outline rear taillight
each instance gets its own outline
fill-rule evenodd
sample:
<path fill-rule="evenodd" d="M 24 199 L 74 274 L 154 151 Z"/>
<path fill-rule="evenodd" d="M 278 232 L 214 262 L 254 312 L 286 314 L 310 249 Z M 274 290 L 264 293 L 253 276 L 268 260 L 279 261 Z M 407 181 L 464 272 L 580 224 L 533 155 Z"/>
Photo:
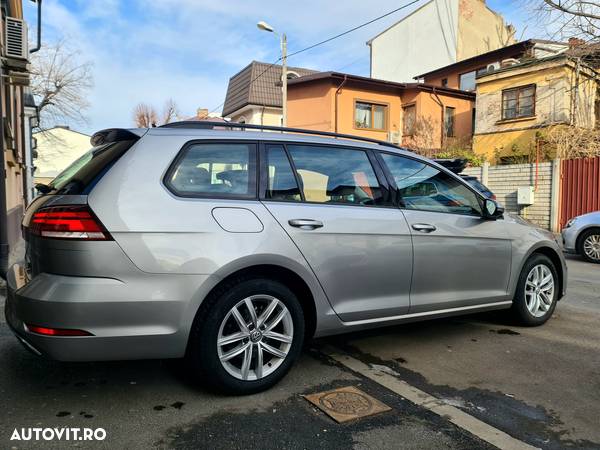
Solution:
<path fill-rule="evenodd" d="M 88 207 L 79 205 L 77 206 L 62 206 L 42 208 L 34 213 L 29 224 L 29 229 L 32 234 L 47 238 L 78 240 L 113 240 L 110 235 Z"/>
<path fill-rule="evenodd" d="M 74 329 L 64 329 L 45 327 L 38 326 L 27 324 L 27 330 L 33 333 L 48 336 L 94 336 L 89 332 L 84 330 Z"/>

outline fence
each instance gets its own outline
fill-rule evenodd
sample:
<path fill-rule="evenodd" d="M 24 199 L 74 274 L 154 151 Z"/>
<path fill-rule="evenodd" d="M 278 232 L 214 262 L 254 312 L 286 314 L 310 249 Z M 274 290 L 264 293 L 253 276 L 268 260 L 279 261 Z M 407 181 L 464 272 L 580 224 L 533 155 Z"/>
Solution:
<path fill-rule="evenodd" d="M 558 231 L 558 206 L 559 176 L 558 163 L 548 162 L 549 163 L 490 166 L 486 162 L 485 166 L 466 169 L 463 174 L 477 177 L 485 185 L 496 195 L 497 199 L 505 208 L 507 212 L 518 214 L 544 228 Z M 527 206 L 517 205 L 517 191 L 520 186 L 535 186 L 534 204 Z"/>
<path fill-rule="evenodd" d="M 561 164 L 560 224 L 561 228 L 573 217 L 589 212 L 600 210 L 600 157 L 580 159 L 563 160 Z"/>

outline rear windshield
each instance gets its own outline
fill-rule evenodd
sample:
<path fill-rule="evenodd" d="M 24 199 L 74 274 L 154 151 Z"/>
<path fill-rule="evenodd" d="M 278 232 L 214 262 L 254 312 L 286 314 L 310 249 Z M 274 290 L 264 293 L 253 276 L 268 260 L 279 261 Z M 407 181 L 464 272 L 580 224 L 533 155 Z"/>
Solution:
<path fill-rule="evenodd" d="M 134 144 L 136 140 L 127 140 L 115 142 L 94 147 L 75 161 L 63 171 L 48 185 L 51 194 L 75 195 L 88 193 L 91 188 L 110 167 L 115 162 Z"/>

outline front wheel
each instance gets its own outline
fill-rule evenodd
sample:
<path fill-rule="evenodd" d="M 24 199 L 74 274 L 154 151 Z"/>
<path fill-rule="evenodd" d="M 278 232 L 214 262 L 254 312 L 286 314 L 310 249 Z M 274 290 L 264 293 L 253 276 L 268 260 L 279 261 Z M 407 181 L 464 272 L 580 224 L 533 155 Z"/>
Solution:
<path fill-rule="evenodd" d="M 590 229 L 592 230 L 585 231 L 578 240 L 579 244 L 577 249 L 579 254 L 587 261 L 593 263 L 600 264 L 600 230 L 596 229 Z"/>
<path fill-rule="evenodd" d="M 551 260 L 545 255 L 537 254 L 528 259 L 522 270 L 517 287 L 517 291 L 513 302 L 512 311 L 514 315 L 522 325 L 531 326 L 538 326 L 543 324 L 552 316 L 558 300 L 559 292 L 558 277 L 556 269 Z"/>
<path fill-rule="evenodd" d="M 248 279 L 229 284 L 207 299 L 195 320 L 190 338 L 187 357 L 195 373 L 200 375 L 212 385 L 222 391 L 238 394 L 249 394 L 265 390 L 277 383 L 289 370 L 301 352 L 304 336 L 304 320 L 303 311 L 295 294 L 284 285 L 277 281 L 265 279 Z"/>

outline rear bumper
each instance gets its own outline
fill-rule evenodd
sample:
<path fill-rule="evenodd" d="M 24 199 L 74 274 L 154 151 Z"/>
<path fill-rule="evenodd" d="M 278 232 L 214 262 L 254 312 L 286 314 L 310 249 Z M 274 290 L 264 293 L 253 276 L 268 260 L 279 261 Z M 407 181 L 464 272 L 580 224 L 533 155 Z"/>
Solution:
<path fill-rule="evenodd" d="M 28 349 L 41 356 L 63 361 L 89 361 L 135 359 L 172 358 L 182 357 L 185 353 L 189 331 L 197 306 L 193 301 L 207 277 L 199 276 L 187 277 L 181 281 L 178 276 L 141 274 L 138 279 L 126 282 L 114 279 L 64 276 L 43 273 L 28 281 L 21 264 L 14 264 L 7 273 L 7 296 L 5 310 L 7 322 L 17 337 Z M 86 330 L 94 336 L 70 337 L 39 335 L 28 330 L 27 324 L 55 328 Z"/>

